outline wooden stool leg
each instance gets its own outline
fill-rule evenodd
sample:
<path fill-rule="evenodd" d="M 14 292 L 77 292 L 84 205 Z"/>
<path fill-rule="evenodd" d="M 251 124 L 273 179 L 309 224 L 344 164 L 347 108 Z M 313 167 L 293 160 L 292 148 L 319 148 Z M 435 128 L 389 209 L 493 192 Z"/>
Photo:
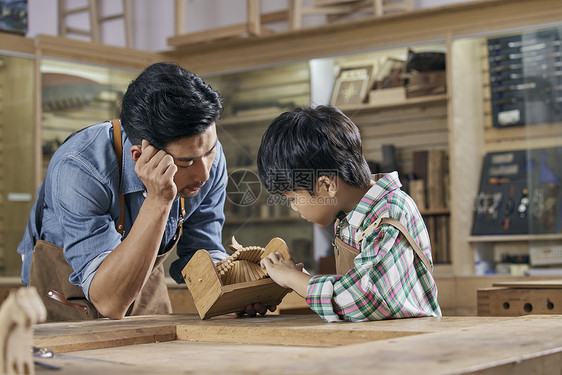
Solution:
<path fill-rule="evenodd" d="M 261 32 L 261 22 L 260 5 L 259 0 L 247 0 L 247 31 L 249 35 L 260 36 Z"/>
<path fill-rule="evenodd" d="M 99 21 L 101 4 L 99 4 L 99 0 L 89 0 L 89 13 L 90 25 L 91 39 L 93 42 L 100 43 L 101 39 L 101 33 Z"/>
<path fill-rule="evenodd" d="M 292 30 L 302 29 L 302 18 L 303 14 L 302 13 L 303 5 L 302 0 L 289 0 L 289 29 Z"/>

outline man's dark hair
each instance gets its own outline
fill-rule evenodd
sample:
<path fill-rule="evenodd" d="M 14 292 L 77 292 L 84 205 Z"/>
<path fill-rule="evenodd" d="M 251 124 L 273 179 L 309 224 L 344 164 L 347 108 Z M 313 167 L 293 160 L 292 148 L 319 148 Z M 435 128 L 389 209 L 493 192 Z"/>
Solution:
<path fill-rule="evenodd" d="M 121 115 L 121 122 L 132 143 L 138 145 L 144 138 L 157 148 L 162 149 L 168 144 L 185 137 L 189 137 L 203 133 L 213 122 L 218 120 L 222 107 L 220 95 L 208 85 L 198 76 L 174 64 L 161 62 L 149 66 L 131 83 L 123 97 Z"/>
<path fill-rule="evenodd" d="M 292 111 L 281 114 L 273 121 L 263 135 L 257 158 L 258 172 L 260 179 L 270 193 L 281 193 L 303 189 L 313 193 L 318 178 L 322 176 L 338 176 L 346 183 L 354 187 L 363 188 L 368 187 L 371 176 L 368 165 L 362 154 L 362 144 L 358 128 L 351 120 L 335 107 L 326 106 L 296 108 Z M 305 179 L 298 178 L 297 173 L 313 174 L 312 184 Z"/>

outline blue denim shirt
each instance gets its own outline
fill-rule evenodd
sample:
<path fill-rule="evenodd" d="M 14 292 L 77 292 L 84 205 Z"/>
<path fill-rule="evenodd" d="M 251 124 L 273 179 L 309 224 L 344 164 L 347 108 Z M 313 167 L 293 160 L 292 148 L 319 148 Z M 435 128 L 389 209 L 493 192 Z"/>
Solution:
<path fill-rule="evenodd" d="M 38 235 L 35 223 L 36 201 L 30 213 L 30 223 L 17 250 L 23 257 L 21 280 L 28 285 L 33 247 L 33 238 L 47 241 L 63 248 L 66 259 L 74 271 L 70 276 L 70 282 L 81 287 L 88 298 L 90 284 L 98 268 L 107 255 L 123 241 L 115 226 L 120 214 L 119 194 L 119 170 L 113 142 L 113 132 L 111 122 L 104 122 L 79 131 L 59 147 L 50 161 L 44 184 L 44 197 L 41 233 Z M 177 245 L 178 258 L 170 267 L 170 274 L 178 283 L 183 282 L 181 271 L 195 252 L 200 249 L 207 249 L 215 261 L 226 258 L 227 254 L 222 244 L 221 237 L 224 220 L 224 208 L 227 180 L 226 161 L 221 144 L 217 141 L 217 150 L 208 181 L 194 197 L 185 200 L 186 217 L 183 225 L 183 234 Z M 125 197 L 125 236 L 128 234 L 145 198 L 145 187 L 134 171 L 134 164 L 129 151 L 132 145 L 122 128 L 123 145 L 122 180 L 120 191 Z M 176 197 L 172 205 L 158 254 L 164 254 L 172 248 L 180 214 L 180 199 Z"/>

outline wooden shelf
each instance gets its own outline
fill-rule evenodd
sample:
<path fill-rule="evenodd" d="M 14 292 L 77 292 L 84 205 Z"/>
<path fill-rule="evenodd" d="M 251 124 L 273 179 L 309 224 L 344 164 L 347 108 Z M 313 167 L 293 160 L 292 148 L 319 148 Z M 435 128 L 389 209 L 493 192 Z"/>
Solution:
<path fill-rule="evenodd" d="M 424 216 L 444 215 L 449 215 L 450 213 L 450 209 L 448 208 L 438 208 L 434 209 L 429 209 L 419 210 L 423 217 Z"/>
<path fill-rule="evenodd" d="M 493 235 L 471 236 L 468 237 L 468 241 L 473 243 L 480 242 L 521 242 L 534 241 L 557 240 L 562 240 L 562 233 L 556 233 L 554 234 L 540 234 L 518 235 Z"/>
<path fill-rule="evenodd" d="M 407 99 L 406 100 L 392 103 L 376 104 L 365 104 L 350 106 L 340 106 L 339 108 L 342 112 L 347 113 L 362 111 L 373 111 L 385 109 L 404 107 L 421 105 L 425 104 L 446 103 L 448 99 L 447 93 L 442 95 L 433 95 Z"/>

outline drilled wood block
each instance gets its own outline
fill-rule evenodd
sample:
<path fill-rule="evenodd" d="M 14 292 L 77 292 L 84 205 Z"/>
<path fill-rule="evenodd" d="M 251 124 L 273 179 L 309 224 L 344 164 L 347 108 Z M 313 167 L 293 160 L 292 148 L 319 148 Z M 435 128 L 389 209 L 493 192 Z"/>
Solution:
<path fill-rule="evenodd" d="M 478 306 L 478 316 L 517 316 L 533 314 L 562 314 L 562 289 L 556 289 L 552 288 L 544 289 L 520 288 L 499 287 L 493 288 L 479 289 L 477 292 Z"/>

